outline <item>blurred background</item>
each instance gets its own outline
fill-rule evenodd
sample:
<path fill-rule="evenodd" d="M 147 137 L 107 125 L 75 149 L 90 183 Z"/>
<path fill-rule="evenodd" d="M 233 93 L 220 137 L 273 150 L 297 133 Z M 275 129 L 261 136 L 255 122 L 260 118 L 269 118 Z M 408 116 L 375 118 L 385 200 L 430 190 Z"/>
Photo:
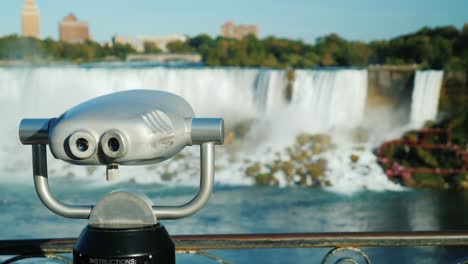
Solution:
<path fill-rule="evenodd" d="M 226 126 L 226 144 L 217 147 L 215 192 L 207 207 L 191 218 L 164 223 L 171 234 L 381 231 L 466 230 L 468 191 L 468 108 L 468 2 L 460 1 L 303 1 L 139 1 L 100 1 L 2 0 L 0 11 L 0 108 L 2 115 L 0 138 L 0 222 L 0 239 L 63 237 L 76 237 L 87 222 L 60 218 L 52 214 L 38 200 L 33 188 L 31 150 L 18 141 L 18 124 L 22 118 L 51 118 L 88 99 L 117 91 L 133 89 L 165 90 L 185 97 L 199 117 L 224 117 Z M 187 148 L 171 160 L 150 166 L 122 167 L 120 183 L 106 183 L 104 168 L 66 164 L 49 157 L 51 184 L 58 197 L 72 203 L 93 204 L 111 190 L 121 188 L 133 189 L 148 194 L 155 204 L 177 204 L 189 200 L 196 192 L 199 179 L 198 148 Z M 467 255 L 467 248 L 370 248 L 364 250 L 378 263 L 454 263 Z M 213 252 L 234 263 L 318 263 L 328 249 L 290 249 L 286 250 L 246 250 Z M 206 263 L 206 259 L 194 256 L 179 256 L 184 263 Z"/>

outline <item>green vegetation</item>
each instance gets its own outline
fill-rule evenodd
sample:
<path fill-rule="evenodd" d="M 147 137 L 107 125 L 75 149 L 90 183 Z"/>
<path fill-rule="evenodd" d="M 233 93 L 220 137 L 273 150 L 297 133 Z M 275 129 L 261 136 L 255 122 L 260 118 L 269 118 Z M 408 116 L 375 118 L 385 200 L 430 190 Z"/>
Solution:
<path fill-rule="evenodd" d="M 145 42 L 143 46 L 144 48 L 144 53 L 149 54 L 153 53 L 153 54 L 157 53 L 161 53 L 162 51 L 155 43 L 149 42 Z"/>
<path fill-rule="evenodd" d="M 467 160 L 466 159 L 468 142 L 468 138 L 466 133 L 468 125 L 468 110 L 459 112 L 439 122 L 427 122 L 424 129 L 441 129 L 447 131 L 444 133 L 424 133 L 425 130 L 419 131 L 411 131 L 404 133 L 403 138 L 407 142 L 403 144 L 388 145 L 382 148 L 381 156 L 391 160 L 391 162 L 381 164 L 384 170 L 391 170 L 395 162 L 406 168 L 421 169 L 420 172 L 411 173 L 411 177 L 403 179 L 402 183 L 410 187 L 421 188 L 443 188 L 468 189 L 468 174 L 466 171 Z M 437 173 L 437 170 L 454 170 L 455 172 L 449 173 L 444 175 Z M 421 172 L 421 170 L 430 170 L 435 173 Z M 438 148 L 430 147 L 432 146 L 438 146 Z"/>
<path fill-rule="evenodd" d="M 291 40 L 282 38 L 270 37 L 259 39 L 252 35 L 240 40 L 219 37 L 215 38 L 203 34 L 190 38 L 185 43 L 179 41 L 168 44 L 168 51 L 176 53 L 200 53 L 205 64 L 211 66 L 232 66 L 289 68 L 307 68 L 317 66 L 366 66 L 370 64 L 415 64 L 434 69 L 459 70 L 468 70 L 468 24 L 460 30 L 452 26 L 430 28 L 424 28 L 414 33 L 397 37 L 388 41 L 382 40 L 369 42 L 349 41 L 335 34 L 331 34 L 317 39 L 316 43 L 312 45 L 299 40 Z M 74 44 L 54 41 L 50 39 L 41 40 L 14 36 L 8 36 L 0 39 L 0 60 L 55 61 L 74 61 L 78 62 L 117 59 L 124 60 L 129 53 L 135 53 L 134 49 L 128 45 L 103 45 L 90 41 L 84 43 Z M 145 43 L 145 53 L 157 53 L 162 51 L 152 43 Z"/>
<path fill-rule="evenodd" d="M 136 51 L 129 45 L 116 45 L 110 46 L 106 44 L 102 45 L 96 42 L 88 41 L 81 43 L 74 43 L 58 42 L 48 38 L 43 40 L 29 37 L 21 37 L 14 35 L 0 38 L 0 60 L 17 60 L 33 62 L 63 61 L 80 62 L 84 62 L 110 60 L 124 60 L 128 54 Z"/>
<path fill-rule="evenodd" d="M 388 41 L 375 41 L 368 43 L 357 41 L 348 41 L 335 34 L 330 35 L 317 39 L 315 46 L 301 41 L 270 37 L 260 40 L 253 36 L 249 36 L 241 40 L 222 38 L 223 37 L 213 38 L 207 35 L 199 35 L 190 39 L 185 43 L 180 42 L 168 47 L 171 52 L 196 52 L 201 54 L 205 63 L 211 66 L 243 66 L 284 68 L 288 67 L 299 68 L 305 68 L 317 66 L 366 66 L 370 64 L 390 64 L 394 65 L 407 64 L 418 64 L 425 68 L 459 70 L 468 69 L 468 24 L 463 29 L 459 30 L 452 26 L 431 28 L 424 28 L 412 34 L 397 37 Z"/>
<path fill-rule="evenodd" d="M 425 188 L 440 189 L 445 187 L 445 182 L 443 177 L 439 175 L 435 174 L 430 174 L 426 173 L 424 174 L 415 174 L 414 176 L 414 180 L 418 188 Z"/>

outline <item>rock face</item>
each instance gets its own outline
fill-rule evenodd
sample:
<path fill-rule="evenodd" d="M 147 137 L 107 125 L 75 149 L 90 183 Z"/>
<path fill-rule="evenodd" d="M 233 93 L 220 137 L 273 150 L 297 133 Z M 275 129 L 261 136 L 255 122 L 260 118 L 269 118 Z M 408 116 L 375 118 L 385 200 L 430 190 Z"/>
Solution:
<path fill-rule="evenodd" d="M 288 185 L 295 185 L 319 187 L 329 186 L 330 182 L 325 179 L 325 172 L 327 168 L 327 160 L 317 157 L 317 155 L 335 147 L 329 135 L 321 134 L 314 135 L 304 133 L 298 135 L 294 145 L 285 150 L 286 155 L 282 155 L 276 152 L 276 159 L 268 164 L 255 163 L 248 167 L 245 172 L 247 176 L 254 177 L 257 184 L 262 185 L 279 185 L 283 180 Z"/>
<path fill-rule="evenodd" d="M 350 158 L 353 163 L 354 163 L 358 162 L 359 158 L 359 156 L 355 154 L 351 154 L 353 155 L 350 155 Z"/>
<path fill-rule="evenodd" d="M 414 81 L 414 74 L 417 69 L 418 71 L 418 66 L 370 66 L 368 69 L 368 88 L 371 92 L 371 94 L 376 95 L 384 96 L 393 100 L 401 98 L 405 94 L 411 95 L 412 90 Z M 409 93 L 405 90 L 410 90 Z"/>
<path fill-rule="evenodd" d="M 407 117 L 410 112 L 415 79 L 415 70 L 423 70 L 418 66 L 368 66 L 368 80 L 367 109 L 390 109 L 395 113 L 401 113 L 398 117 L 395 122 L 399 122 L 403 125 L 408 123 Z M 451 115 L 460 113 L 464 111 L 468 102 L 468 72 L 460 71 L 444 71 L 443 79 L 440 94 L 438 112 Z"/>
<path fill-rule="evenodd" d="M 370 66 L 368 69 L 368 82 L 367 105 L 367 109 L 372 109 L 387 108 L 391 109 L 395 112 L 399 112 L 408 113 L 401 116 L 406 118 L 410 112 L 411 106 L 411 96 L 413 92 L 415 71 L 418 70 L 418 66 Z M 398 122 L 403 122 L 400 124 L 405 124 L 410 120 L 403 120 L 404 118 Z"/>
<path fill-rule="evenodd" d="M 466 107 L 468 103 L 468 72 L 456 71 L 449 71 L 444 73 L 444 77 L 440 94 L 439 111 L 445 113 L 454 114 L 466 111 Z"/>

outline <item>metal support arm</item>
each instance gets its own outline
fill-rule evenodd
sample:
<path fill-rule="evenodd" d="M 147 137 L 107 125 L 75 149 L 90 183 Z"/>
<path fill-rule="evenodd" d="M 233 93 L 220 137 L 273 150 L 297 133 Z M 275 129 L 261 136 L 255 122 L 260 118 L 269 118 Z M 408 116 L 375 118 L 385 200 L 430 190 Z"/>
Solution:
<path fill-rule="evenodd" d="M 214 147 L 215 143 L 209 142 L 200 144 L 200 153 L 201 157 L 200 164 L 201 175 L 200 176 L 200 188 L 197 194 L 192 200 L 185 204 L 180 206 L 153 206 L 153 211 L 158 219 L 176 219 L 186 217 L 195 213 L 203 207 L 207 202 L 211 194 L 214 182 Z M 93 206 L 89 205 L 69 205 L 61 202 L 51 192 L 48 181 L 47 164 L 47 158 L 46 145 L 37 144 L 32 145 L 33 167 L 33 173 L 35 188 L 40 199 L 47 208 L 56 214 L 65 217 L 83 219 L 88 219 L 91 213 Z"/>
<path fill-rule="evenodd" d="M 38 195 L 40 199 L 47 208 L 56 214 L 64 217 L 82 219 L 88 219 L 91 212 L 93 206 L 89 205 L 68 205 L 60 201 L 54 196 L 50 190 L 48 181 L 47 162 L 47 156 L 46 145 L 38 144 L 34 144 L 32 147 L 33 169 L 33 173 L 35 188 Z"/>
<path fill-rule="evenodd" d="M 192 215 L 198 211 L 206 204 L 210 197 L 212 190 L 214 182 L 214 151 L 215 143 L 211 142 L 206 143 L 202 143 L 200 146 L 200 184 L 199 191 L 195 197 L 192 200 L 185 204 L 180 206 L 153 206 L 153 211 L 158 219 L 177 219 L 186 217 Z"/>

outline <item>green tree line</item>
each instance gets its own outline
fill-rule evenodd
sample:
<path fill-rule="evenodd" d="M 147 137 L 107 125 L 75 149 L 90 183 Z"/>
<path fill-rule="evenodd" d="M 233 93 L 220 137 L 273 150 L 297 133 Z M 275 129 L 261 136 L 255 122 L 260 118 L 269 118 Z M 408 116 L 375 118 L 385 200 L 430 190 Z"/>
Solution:
<path fill-rule="evenodd" d="M 172 42 L 167 46 L 168 52 L 181 53 L 198 53 L 202 55 L 204 64 L 211 66 L 231 66 L 289 68 L 307 68 L 319 66 L 366 66 L 370 64 L 389 64 L 393 65 L 410 64 L 417 64 L 427 68 L 457 70 L 468 70 L 468 24 L 460 30 L 453 26 L 430 28 L 425 27 L 416 32 L 391 39 L 366 42 L 347 40 L 334 33 L 317 39 L 315 44 L 306 43 L 300 40 L 293 40 L 269 36 L 263 39 L 258 39 L 252 35 L 240 40 L 219 37 L 215 38 L 202 34 L 190 38 L 185 42 Z M 128 54 L 136 52 L 130 45 L 103 45 L 90 41 L 75 44 L 60 42 L 49 39 L 42 40 L 31 38 L 18 37 L 14 35 L 0 38 L 0 60 L 35 60 L 96 61 L 110 59 L 125 59 Z M 162 51 L 150 44 L 145 44 L 145 53 L 157 53 Z"/>
<path fill-rule="evenodd" d="M 205 63 L 212 66 L 257 66 L 284 68 L 284 67 L 305 68 L 317 66 L 366 66 L 370 64 L 390 64 L 394 65 L 409 64 L 418 64 L 424 67 L 438 69 L 468 69 L 468 25 L 465 25 L 461 31 L 452 26 L 429 28 L 424 28 L 414 33 L 387 40 L 373 41 L 368 43 L 359 41 L 349 41 L 335 34 L 331 34 L 317 39 L 314 45 L 305 43 L 301 41 L 270 37 L 260 40 L 251 35 L 241 40 L 221 38 L 212 38 L 207 35 L 200 35 L 190 39 L 185 43 L 169 46 L 169 50 L 176 52 L 197 52 L 201 54 Z"/>
<path fill-rule="evenodd" d="M 96 61 L 108 59 L 125 59 L 127 54 L 136 52 L 130 45 L 123 45 L 119 44 L 115 45 L 102 45 L 96 42 L 88 41 L 81 43 L 70 43 L 53 40 L 49 38 L 42 40 L 30 37 L 22 37 L 15 35 L 0 38 L 0 60 L 23 60 L 35 62 L 54 61 L 62 61 L 85 62 Z"/>

